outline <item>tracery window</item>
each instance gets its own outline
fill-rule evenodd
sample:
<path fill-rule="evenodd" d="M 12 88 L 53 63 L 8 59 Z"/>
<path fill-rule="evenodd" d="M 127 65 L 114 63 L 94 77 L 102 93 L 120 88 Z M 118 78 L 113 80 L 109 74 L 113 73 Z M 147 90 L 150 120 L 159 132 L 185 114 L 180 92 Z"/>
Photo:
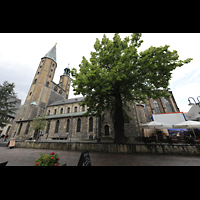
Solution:
<path fill-rule="evenodd" d="M 173 112 L 172 108 L 169 102 L 165 97 L 164 99 L 167 109 L 168 112 Z"/>
<path fill-rule="evenodd" d="M 154 108 L 156 113 L 161 113 L 158 103 L 155 99 L 154 101 Z"/>

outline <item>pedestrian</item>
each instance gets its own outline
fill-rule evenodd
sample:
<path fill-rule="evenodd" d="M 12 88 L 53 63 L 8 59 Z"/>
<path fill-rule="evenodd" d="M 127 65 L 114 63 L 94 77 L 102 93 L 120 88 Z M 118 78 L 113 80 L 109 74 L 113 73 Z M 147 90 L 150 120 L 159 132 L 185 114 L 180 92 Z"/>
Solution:
<path fill-rule="evenodd" d="M 7 135 L 3 138 L 5 138 L 4 141 L 4 142 L 7 141 L 8 135 Z"/>
<path fill-rule="evenodd" d="M 3 133 L 1 136 L 1 139 L 4 139 L 5 135 Z"/>

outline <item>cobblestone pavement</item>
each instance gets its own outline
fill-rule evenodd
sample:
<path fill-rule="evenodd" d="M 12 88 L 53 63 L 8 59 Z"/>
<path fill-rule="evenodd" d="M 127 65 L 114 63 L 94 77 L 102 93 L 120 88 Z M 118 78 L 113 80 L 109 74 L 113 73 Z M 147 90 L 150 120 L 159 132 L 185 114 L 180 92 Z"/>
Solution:
<path fill-rule="evenodd" d="M 89 152 L 90 157 L 92 166 L 200 166 L 200 157 L 195 156 L 175 155 L 167 155 L 145 154 L 115 154 L 107 153 L 93 152 Z M 8 149 L 5 147 L 0 147 L 0 163 L 2 162 L 9 161 L 7 166 L 33 166 L 35 160 L 39 157 L 41 153 L 49 154 L 54 151 L 54 152 L 58 153 L 60 160 L 61 165 L 66 163 L 68 167 L 69 166 L 77 166 L 81 153 L 80 151 L 66 151 L 58 150 L 38 149 L 34 149 L 18 148 Z"/>

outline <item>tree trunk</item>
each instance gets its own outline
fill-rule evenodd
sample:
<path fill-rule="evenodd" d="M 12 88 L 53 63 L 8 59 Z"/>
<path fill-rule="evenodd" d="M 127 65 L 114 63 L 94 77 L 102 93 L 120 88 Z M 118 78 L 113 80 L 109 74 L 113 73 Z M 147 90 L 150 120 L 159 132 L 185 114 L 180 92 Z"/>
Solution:
<path fill-rule="evenodd" d="M 113 119 L 114 129 L 115 134 L 114 143 L 119 144 L 126 143 L 126 141 L 124 133 L 124 118 L 122 104 L 121 96 L 119 92 L 120 91 L 118 91 L 115 96 L 114 113 Z"/>

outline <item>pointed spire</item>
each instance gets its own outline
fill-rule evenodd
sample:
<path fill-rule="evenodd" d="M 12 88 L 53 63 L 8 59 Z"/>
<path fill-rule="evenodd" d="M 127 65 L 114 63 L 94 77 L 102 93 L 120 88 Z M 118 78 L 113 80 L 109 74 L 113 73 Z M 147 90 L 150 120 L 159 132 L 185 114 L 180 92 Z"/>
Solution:
<path fill-rule="evenodd" d="M 57 42 L 53 47 L 43 58 L 45 58 L 45 57 L 49 58 L 53 60 L 57 63 L 56 58 L 56 46 Z"/>

